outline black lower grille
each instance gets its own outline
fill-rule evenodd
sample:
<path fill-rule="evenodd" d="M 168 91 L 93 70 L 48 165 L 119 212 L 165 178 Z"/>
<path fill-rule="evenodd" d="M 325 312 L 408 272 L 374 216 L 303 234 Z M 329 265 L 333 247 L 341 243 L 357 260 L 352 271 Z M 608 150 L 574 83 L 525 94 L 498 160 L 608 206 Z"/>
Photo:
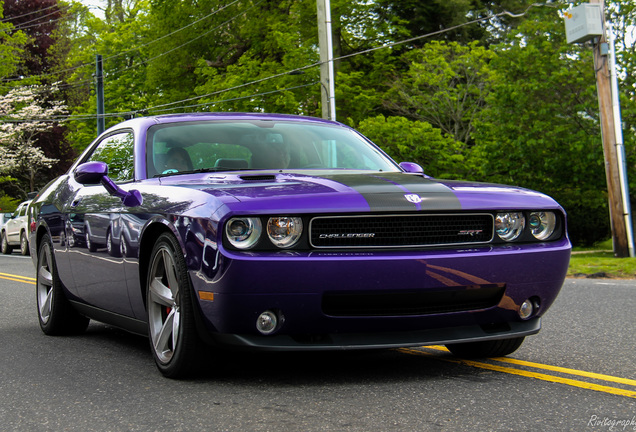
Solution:
<path fill-rule="evenodd" d="M 407 247 L 483 243 L 492 241 L 494 221 L 492 214 L 437 214 L 435 215 L 403 215 L 315 217 L 310 224 L 310 238 L 312 246 L 318 248 L 363 247 Z"/>
<path fill-rule="evenodd" d="M 331 316 L 390 316 L 425 315 L 485 309 L 495 306 L 500 302 L 505 290 L 505 284 L 491 284 L 474 287 L 464 287 L 440 291 L 413 292 L 351 293 L 324 293 L 322 307 L 324 314 Z"/>

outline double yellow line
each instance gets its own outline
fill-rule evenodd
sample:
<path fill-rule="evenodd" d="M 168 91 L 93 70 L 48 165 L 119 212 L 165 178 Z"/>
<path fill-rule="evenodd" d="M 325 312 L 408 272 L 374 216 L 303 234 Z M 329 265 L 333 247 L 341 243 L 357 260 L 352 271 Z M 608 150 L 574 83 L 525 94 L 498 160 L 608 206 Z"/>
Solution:
<path fill-rule="evenodd" d="M 36 283 L 36 279 L 34 278 L 21 276 L 17 275 L 2 273 L 0 271 L 0 279 L 2 279 L 19 282 L 35 285 Z"/>
<path fill-rule="evenodd" d="M 427 346 L 422 348 L 412 349 L 397 349 L 401 352 L 413 355 L 420 355 L 448 362 L 505 373 L 538 379 L 540 380 L 564 384 L 576 387 L 608 393 L 632 398 L 636 398 L 636 380 L 560 367 L 503 357 L 492 358 L 485 362 L 463 359 L 447 356 L 439 356 L 430 350 L 449 352 L 446 348 L 439 346 Z M 590 379 L 621 384 L 634 390 L 605 385 L 554 375 L 532 371 L 526 369 L 536 369 L 549 371 L 568 376 L 577 376 Z M 498 363 L 517 366 L 513 367 L 503 366 Z"/>

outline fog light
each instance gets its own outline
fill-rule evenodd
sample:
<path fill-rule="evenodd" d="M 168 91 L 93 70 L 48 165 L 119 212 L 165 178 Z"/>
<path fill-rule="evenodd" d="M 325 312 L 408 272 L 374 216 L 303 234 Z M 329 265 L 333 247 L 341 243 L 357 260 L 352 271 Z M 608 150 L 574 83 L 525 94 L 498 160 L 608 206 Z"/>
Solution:
<path fill-rule="evenodd" d="M 256 326 L 258 331 L 263 334 L 266 335 L 270 334 L 275 331 L 278 324 L 278 319 L 277 314 L 271 311 L 265 311 L 257 317 Z"/>
<path fill-rule="evenodd" d="M 530 318 L 534 311 L 534 305 L 531 299 L 526 299 L 521 305 L 519 311 L 519 315 L 523 320 Z"/>

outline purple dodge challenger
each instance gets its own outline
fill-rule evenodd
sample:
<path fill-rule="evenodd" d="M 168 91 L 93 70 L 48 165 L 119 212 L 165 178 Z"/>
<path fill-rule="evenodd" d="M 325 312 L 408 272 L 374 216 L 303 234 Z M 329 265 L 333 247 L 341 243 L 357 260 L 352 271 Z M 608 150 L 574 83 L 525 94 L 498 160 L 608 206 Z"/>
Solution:
<path fill-rule="evenodd" d="M 106 131 L 88 147 L 68 173 L 50 183 L 32 203 L 30 246 L 37 273 L 37 305 L 40 327 L 48 335 L 84 332 L 91 319 L 148 336 L 158 370 L 168 378 L 187 375 L 204 345 L 271 350 L 315 350 L 384 348 L 444 344 L 457 356 L 482 357 L 507 355 L 519 347 L 525 336 L 539 332 L 541 317 L 555 300 L 565 278 L 571 250 L 564 211 L 551 197 L 530 190 L 493 184 L 430 179 L 416 163 L 396 163 L 369 140 L 343 124 L 312 118 L 285 115 L 216 113 L 157 116 L 128 120 Z"/>

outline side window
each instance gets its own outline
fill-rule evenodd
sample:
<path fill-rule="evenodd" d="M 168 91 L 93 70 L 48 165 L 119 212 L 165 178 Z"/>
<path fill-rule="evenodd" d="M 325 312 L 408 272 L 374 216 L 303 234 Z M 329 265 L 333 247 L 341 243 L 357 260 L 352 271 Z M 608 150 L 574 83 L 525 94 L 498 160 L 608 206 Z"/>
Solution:
<path fill-rule="evenodd" d="M 104 162 L 108 165 L 109 177 L 116 182 L 122 182 L 134 180 L 134 162 L 133 153 L 134 141 L 132 132 L 124 132 L 112 135 L 101 141 L 90 156 L 87 161 L 100 161 Z"/>

